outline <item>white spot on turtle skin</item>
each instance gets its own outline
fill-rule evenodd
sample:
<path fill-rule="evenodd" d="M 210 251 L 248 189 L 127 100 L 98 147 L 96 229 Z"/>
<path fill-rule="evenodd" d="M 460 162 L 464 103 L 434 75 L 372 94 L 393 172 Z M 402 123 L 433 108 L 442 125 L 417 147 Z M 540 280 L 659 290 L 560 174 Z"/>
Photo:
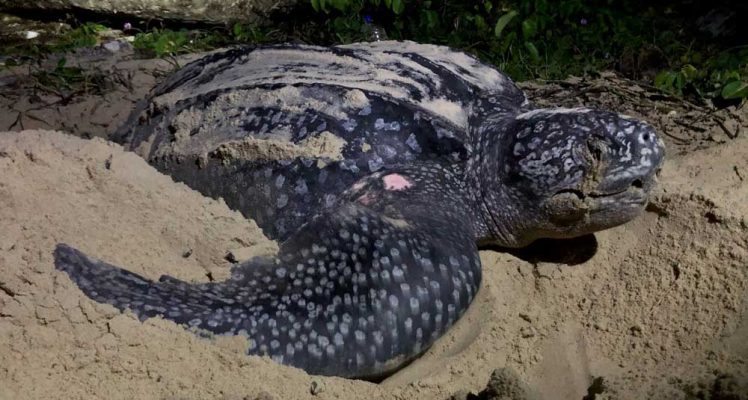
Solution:
<path fill-rule="evenodd" d="M 341 124 L 344 129 L 348 132 L 353 132 L 356 128 L 358 124 L 356 120 L 354 119 L 349 119 L 347 120 Z"/>
<path fill-rule="evenodd" d="M 412 182 L 411 182 L 403 176 L 395 173 L 396 174 L 390 174 L 383 177 L 383 180 L 386 190 L 394 191 L 398 191 L 407 189 L 413 186 Z"/>
<path fill-rule="evenodd" d="M 394 158 L 397 154 L 397 150 L 393 147 L 389 145 L 383 144 L 385 145 L 380 145 L 376 146 L 378 154 L 379 154 L 386 159 L 390 159 Z"/>
<path fill-rule="evenodd" d="M 395 282 L 400 283 L 404 282 L 404 271 L 400 268 L 396 266 L 397 267 L 394 267 L 392 271 L 392 275 L 395 280 Z"/>
<path fill-rule="evenodd" d="M 324 197 L 324 205 L 327 209 L 328 208 L 332 207 L 335 203 L 336 198 L 335 195 L 331 194 L 326 194 Z"/>
<path fill-rule="evenodd" d="M 294 190 L 297 194 L 302 195 L 306 194 L 308 191 L 308 187 L 305 181 L 301 180 L 299 180 L 296 185 L 294 189 Z"/>
<path fill-rule="evenodd" d="M 409 285 L 406 283 L 401 283 L 400 286 L 403 298 L 407 298 L 410 297 L 410 285 Z"/>
<path fill-rule="evenodd" d="M 377 347 L 381 347 L 382 346 L 384 341 L 384 337 L 381 331 L 377 330 L 372 333 L 372 336 L 374 340 Z"/>
<path fill-rule="evenodd" d="M 419 310 L 420 304 L 417 298 L 411 298 L 409 302 L 411 314 L 416 315 L 420 312 L 420 308 Z"/>
<path fill-rule="evenodd" d="M 275 186 L 278 188 L 282 188 L 283 185 L 285 181 L 285 176 L 281 175 L 278 175 L 275 181 Z"/>
<path fill-rule="evenodd" d="M 277 208 L 282 208 L 286 206 L 288 202 L 288 196 L 284 194 L 282 194 L 278 197 L 277 202 Z"/>
<path fill-rule="evenodd" d="M 410 335 L 412 332 L 413 325 L 413 321 L 412 318 L 409 317 L 405 319 L 404 324 L 406 334 Z"/>
<path fill-rule="evenodd" d="M 412 132 L 408 137 L 406 141 L 406 144 L 414 151 L 418 153 L 420 153 L 422 150 L 414 134 Z"/>
<path fill-rule="evenodd" d="M 373 158 L 368 161 L 368 165 L 371 172 L 375 172 L 382 168 L 384 166 L 384 162 L 381 157 L 378 157 L 378 156 Z"/>

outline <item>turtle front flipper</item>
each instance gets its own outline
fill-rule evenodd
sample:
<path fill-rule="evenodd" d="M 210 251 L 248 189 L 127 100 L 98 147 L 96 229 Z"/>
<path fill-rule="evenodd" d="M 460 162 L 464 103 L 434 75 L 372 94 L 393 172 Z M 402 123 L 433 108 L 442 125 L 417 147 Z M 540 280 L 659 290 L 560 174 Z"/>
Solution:
<path fill-rule="evenodd" d="M 480 265 L 469 211 L 450 172 L 431 163 L 372 175 L 352 187 L 333 210 L 316 216 L 280 246 L 279 254 L 273 259 L 253 259 L 234 268 L 230 279 L 218 283 L 188 284 L 169 277 L 155 282 L 88 257 L 64 245 L 58 246 L 55 255 L 57 268 L 66 271 L 89 297 L 122 309 L 130 309 L 142 319 L 159 315 L 166 319 L 218 334 L 242 334 L 250 339 L 249 354 L 268 355 L 278 362 L 300 368 L 314 374 L 369 378 L 385 375 L 399 368 L 426 349 L 462 315 L 477 292 L 480 281 Z"/>

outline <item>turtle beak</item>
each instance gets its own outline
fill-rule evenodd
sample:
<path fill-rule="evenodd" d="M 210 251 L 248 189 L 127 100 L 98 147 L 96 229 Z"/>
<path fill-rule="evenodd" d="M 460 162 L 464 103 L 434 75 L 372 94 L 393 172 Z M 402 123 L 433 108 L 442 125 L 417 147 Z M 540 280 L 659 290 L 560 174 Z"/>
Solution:
<path fill-rule="evenodd" d="M 630 140 L 615 140 L 602 136 L 591 136 L 574 154 L 578 161 L 584 163 L 588 166 L 585 176 L 571 188 L 565 188 L 557 191 L 545 202 L 544 206 L 552 222 L 558 226 L 572 229 L 581 226 L 587 226 L 589 231 L 599 230 L 622 224 L 636 217 L 647 203 L 651 190 L 656 186 L 657 178 L 663 164 L 665 152 L 664 145 L 649 125 L 641 124 L 640 131 L 628 136 Z"/>

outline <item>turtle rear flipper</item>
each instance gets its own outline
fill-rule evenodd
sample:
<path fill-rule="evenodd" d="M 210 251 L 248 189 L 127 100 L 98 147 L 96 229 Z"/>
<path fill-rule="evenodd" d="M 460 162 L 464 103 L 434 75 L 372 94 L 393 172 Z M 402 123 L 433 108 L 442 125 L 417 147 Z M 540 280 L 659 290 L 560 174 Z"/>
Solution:
<path fill-rule="evenodd" d="M 80 289 L 89 297 L 98 302 L 112 305 L 123 311 L 131 310 L 141 321 L 158 315 L 184 325 L 197 326 L 194 319 L 202 315 L 213 315 L 216 309 L 233 304 L 239 295 L 239 288 L 232 285 L 230 281 L 218 283 L 191 284 L 170 276 L 165 275 L 155 282 L 139 275 L 91 257 L 65 244 L 58 244 L 54 252 L 56 268 L 67 273 Z M 210 330 L 216 333 L 224 333 L 228 330 L 214 325 Z M 223 297 L 228 294 L 231 298 Z"/>
<path fill-rule="evenodd" d="M 257 258 L 235 266 L 228 281 L 190 284 L 171 277 L 155 282 L 84 255 L 65 245 L 59 245 L 55 253 L 56 267 L 68 273 L 87 295 L 97 301 L 111 304 L 120 309 L 130 309 L 142 319 L 157 316 L 217 334 L 241 334 L 250 338 L 249 353 L 268 356 L 281 363 L 298 367 L 315 374 L 370 378 L 394 371 L 425 350 L 459 318 L 469 305 L 480 284 L 480 264 L 468 211 L 458 192 L 460 185 L 450 181 L 450 172 L 433 165 L 420 165 L 373 175 L 350 188 L 336 209 L 316 216 L 281 246 L 276 258 Z"/>

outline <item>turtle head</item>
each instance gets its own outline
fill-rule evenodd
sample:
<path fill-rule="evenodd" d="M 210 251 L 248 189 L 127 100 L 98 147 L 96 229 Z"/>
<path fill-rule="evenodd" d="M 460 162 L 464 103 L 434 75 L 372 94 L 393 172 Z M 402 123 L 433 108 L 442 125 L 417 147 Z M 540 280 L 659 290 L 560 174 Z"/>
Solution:
<path fill-rule="evenodd" d="M 617 226 L 635 218 L 645 207 L 664 159 L 664 145 L 649 124 L 619 114 L 583 108 L 575 109 L 537 109 L 518 115 L 506 134 L 499 155 L 500 162 L 499 172 L 503 201 L 516 211 L 509 230 L 514 238 L 503 245 L 521 246 L 539 238 L 570 238 Z"/>

